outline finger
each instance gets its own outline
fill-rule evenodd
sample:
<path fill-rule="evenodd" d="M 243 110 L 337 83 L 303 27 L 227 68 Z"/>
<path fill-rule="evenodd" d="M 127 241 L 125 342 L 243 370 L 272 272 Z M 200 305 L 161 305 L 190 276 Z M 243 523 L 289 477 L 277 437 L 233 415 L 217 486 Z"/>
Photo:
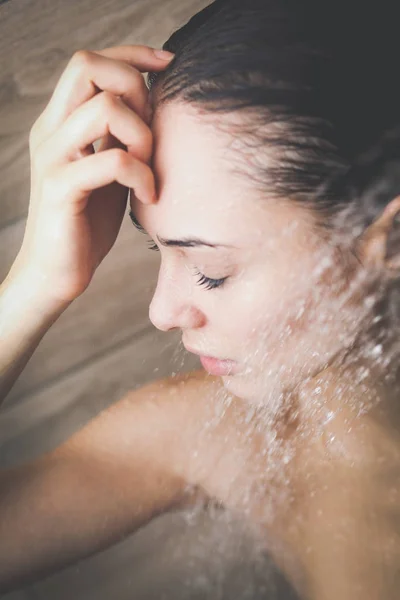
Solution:
<path fill-rule="evenodd" d="M 114 148 L 85 157 L 78 161 L 72 162 L 65 165 L 57 171 L 53 171 L 53 178 L 47 182 L 46 198 L 50 198 L 52 203 L 60 202 L 64 205 L 70 201 L 74 206 L 72 210 L 79 214 L 82 209 L 82 202 L 85 205 L 91 191 L 110 184 L 115 181 L 128 188 L 133 188 L 136 197 L 145 204 L 149 204 L 155 202 L 155 185 L 153 173 L 148 166 L 120 148 Z"/>
<path fill-rule="evenodd" d="M 158 71 L 166 68 L 169 63 L 157 57 L 150 47 L 137 45 L 135 46 L 123 46 L 96 51 L 81 50 L 75 53 L 60 78 L 45 110 L 45 121 L 47 131 L 55 130 L 77 106 L 81 105 L 101 90 L 106 90 L 123 98 L 126 103 L 145 118 L 145 109 L 148 97 L 148 90 L 141 73 L 151 71 Z"/>
<path fill-rule="evenodd" d="M 77 153 L 109 133 L 119 140 L 127 149 L 131 153 L 144 162 L 149 163 L 152 153 L 153 137 L 150 129 L 137 114 L 132 111 L 122 100 L 107 92 L 102 92 L 81 106 L 69 116 L 67 120 L 43 146 L 40 152 L 48 154 L 50 164 L 58 164 L 74 159 Z"/>
<path fill-rule="evenodd" d="M 106 135 L 102 137 L 99 144 L 98 145 L 97 152 L 102 152 L 109 149 L 114 148 L 120 148 L 126 151 L 126 146 L 125 146 L 115 137 L 112 134 L 108 133 Z"/>
<path fill-rule="evenodd" d="M 162 51 L 162 57 L 155 55 L 160 52 L 160 50 L 144 45 L 124 45 L 120 46 L 116 46 L 94 51 L 95 52 L 111 58 L 124 61 L 133 66 L 143 73 L 148 71 L 148 60 L 152 55 L 156 57 L 157 61 L 156 66 L 157 71 L 161 70 L 166 67 L 175 55 L 167 51 Z"/>
<path fill-rule="evenodd" d="M 78 150 L 76 150 L 72 156 L 72 160 L 78 160 L 89 155 L 93 154 L 95 151 L 94 146 L 91 144 L 86 147 Z"/>

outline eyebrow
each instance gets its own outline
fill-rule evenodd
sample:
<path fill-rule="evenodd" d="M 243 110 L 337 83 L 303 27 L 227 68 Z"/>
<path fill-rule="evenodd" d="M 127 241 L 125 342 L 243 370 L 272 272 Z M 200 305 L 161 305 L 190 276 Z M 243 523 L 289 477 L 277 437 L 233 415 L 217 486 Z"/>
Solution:
<path fill-rule="evenodd" d="M 171 247 L 195 247 L 204 246 L 213 248 L 226 247 L 233 247 L 228 245 L 218 244 L 213 244 L 204 240 L 197 238 L 169 239 L 159 238 L 161 237 L 157 236 L 159 243 L 164 246 Z M 142 233 L 149 235 L 135 217 L 132 210 L 130 210 L 129 215 L 134 226 Z"/>

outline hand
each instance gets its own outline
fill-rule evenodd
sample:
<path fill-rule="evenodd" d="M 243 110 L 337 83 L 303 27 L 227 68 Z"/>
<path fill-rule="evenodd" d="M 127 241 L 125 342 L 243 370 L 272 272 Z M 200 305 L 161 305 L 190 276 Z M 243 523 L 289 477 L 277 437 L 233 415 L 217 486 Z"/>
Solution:
<path fill-rule="evenodd" d="M 12 268 L 17 274 L 26 273 L 57 302 L 69 303 L 85 291 L 97 268 L 114 244 L 120 229 L 126 207 L 129 188 L 133 188 L 137 198 L 145 203 L 154 202 L 155 188 L 154 176 L 149 165 L 152 156 L 153 136 L 147 123 L 148 91 L 141 73 L 164 70 L 170 61 L 158 58 L 150 47 L 137 45 L 108 48 L 101 51 L 81 50 L 75 53 L 62 74 L 48 104 L 31 129 L 29 142 L 31 166 L 31 194 L 25 233 L 21 249 Z M 101 139 L 100 148 L 95 152 L 93 142 Z"/>

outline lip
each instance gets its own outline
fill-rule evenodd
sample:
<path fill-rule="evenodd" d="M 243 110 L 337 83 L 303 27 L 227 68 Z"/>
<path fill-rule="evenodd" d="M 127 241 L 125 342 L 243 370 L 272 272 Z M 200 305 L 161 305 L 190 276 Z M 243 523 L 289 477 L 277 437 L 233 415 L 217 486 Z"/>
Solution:
<path fill-rule="evenodd" d="M 234 361 L 226 359 L 219 359 L 214 357 L 206 356 L 202 355 L 200 352 L 185 346 L 186 350 L 194 354 L 197 354 L 200 358 L 201 363 L 203 367 L 209 374 L 218 376 L 222 376 L 233 375 L 237 370 L 237 363 Z"/>

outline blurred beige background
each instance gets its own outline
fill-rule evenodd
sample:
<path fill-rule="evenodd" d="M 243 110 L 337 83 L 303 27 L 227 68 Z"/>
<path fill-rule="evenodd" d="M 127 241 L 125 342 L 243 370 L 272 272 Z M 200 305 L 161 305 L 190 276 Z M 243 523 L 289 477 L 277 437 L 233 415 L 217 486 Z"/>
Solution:
<path fill-rule="evenodd" d="M 134 228 L 127 211 L 117 243 L 99 268 L 90 287 L 60 318 L 46 335 L 9 395 L 0 415 L 0 468 L 22 462 L 57 446 L 104 408 L 121 398 L 127 391 L 155 378 L 197 367 L 197 360 L 183 352 L 179 335 L 160 333 L 148 321 L 148 305 L 155 285 L 159 259 L 157 254 L 148 251 L 146 242 Z M 28 142 L 30 128 L 47 103 L 60 75 L 74 52 L 79 48 L 96 49 L 123 44 L 138 43 L 160 47 L 173 31 L 210 2 L 205 0 L 10 0 L 0 5 L 0 282 L 4 279 L 21 245 L 29 203 L 30 172 Z M 242 527 L 223 516 L 178 514 L 162 516 L 117 546 L 26 589 L 6 596 L 9 600 L 93 598 L 100 599 L 149 598 L 165 599 L 190 598 L 264 598 L 268 564 L 258 560 Z"/>

